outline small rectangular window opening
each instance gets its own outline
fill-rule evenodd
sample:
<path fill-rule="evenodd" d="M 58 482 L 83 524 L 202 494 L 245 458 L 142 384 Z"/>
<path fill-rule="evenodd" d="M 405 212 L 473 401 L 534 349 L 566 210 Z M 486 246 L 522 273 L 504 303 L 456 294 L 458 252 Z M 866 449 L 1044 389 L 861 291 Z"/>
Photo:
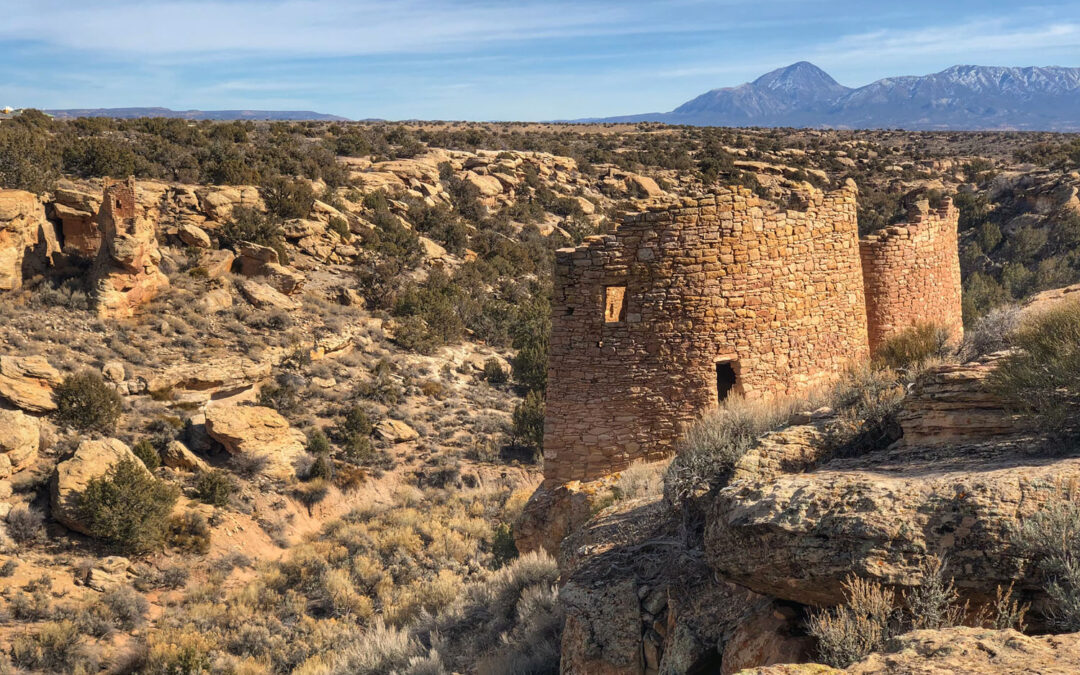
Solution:
<path fill-rule="evenodd" d="M 605 304 L 604 317 L 605 323 L 615 323 L 624 321 L 626 313 L 626 286 L 609 286 L 605 288 Z"/>
<path fill-rule="evenodd" d="M 732 362 L 717 362 L 716 367 L 717 400 L 721 403 L 730 395 L 737 383 L 737 376 Z"/>

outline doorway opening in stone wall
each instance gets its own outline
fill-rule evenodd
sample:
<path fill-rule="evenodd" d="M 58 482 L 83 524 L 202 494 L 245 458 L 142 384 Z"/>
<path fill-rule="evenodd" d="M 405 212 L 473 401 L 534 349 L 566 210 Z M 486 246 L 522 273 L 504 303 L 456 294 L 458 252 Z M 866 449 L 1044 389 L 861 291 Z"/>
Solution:
<path fill-rule="evenodd" d="M 716 362 L 716 380 L 717 402 L 722 404 L 732 392 L 737 384 L 737 375 L 734 362 L 728 361 Z"/>

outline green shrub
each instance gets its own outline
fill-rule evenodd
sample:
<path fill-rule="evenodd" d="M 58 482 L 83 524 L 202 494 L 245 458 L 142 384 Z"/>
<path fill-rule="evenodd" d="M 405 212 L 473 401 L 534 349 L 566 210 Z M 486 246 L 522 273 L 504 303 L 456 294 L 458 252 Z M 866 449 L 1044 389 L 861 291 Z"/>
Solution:
<path fill-rule="evenodd" d="M 912 326 L 887 338 L 875 351 L 874 357 L 877 362 L 891 369 L 904 369 L 919 368 L 931 361 L 946 358 L 952 351 L 950 344 L 950 332 L 946 327 L 930 322 L 924 322 Z"/>
<path fill-rule="evenodd" d="M 327 452 L 317 455 L 306 473 L 305 479 L 310 480 L 319 480 L 332 481 L 334 476 L 334 466 L 333 461 Z"/>
<path fill-rule="evenodd" d="M 57 420 L 80 430 L 108 432 L 114 428 L 123 410 L 123 403 L 118 393 L 104 381 L 100 374 L 87 370 L 74 375 L 67 376 L 54 392 L 57 408 Z"/>
<path fill-rule="evenodd" d="M 990 376 L 990 387 L 1000 395 L 1053 430 L 1076 434 L 1076 407 L 1080 402 L 1080 302 L 1070 302 L 1041 313 L 1015 331 L 1011 342 L 1018 350 L 1005 358 Z"/>
<path fill-rule="evenodd" d="M 1054 498 L 1034 514 L 1022 520 L 1012 537 L 1028 557 L 1036 563 L 1044 580 L 1046 593 L 1054 604 L 1050 614 L 1051 623 L 1064 632 L 1080 631 L 1080 501 L 1070 498 Z"/>
<path fill-rule="evenodd" d="M 310 214 L 315 198 L 315 192 L 307 181 L 289 179 L 283 176 L 277 176 L 267 181 L 263 186 L 263 198 L 269 212 L 285 219 L 300 218 L 307 218 Z"/>
<path fill-rule="evenodd" d="M 245 206 L 235 206 L 226 222 L 218 231 L 219 242 L 222 247 L 233 247 L 242 242 L 248 242 L 264 246 L 273 247 L 283 244 L 283 236 L 280 222 L 251 207 Z"/>
<path fill-rule="evenodd" d="M 322 429 L 316 428 L 308 434 L 306 449 L 308 453 L 318 456 L 330 453 L 332 449 L 331 445 L 325 433 Z"/>
<path fill-rule="evenodd" d="M 148 470 L 153 471 L 161 465 L 161 459 L 158 451 L 150 440 L 146 439 L 141 439 L 132 449 L 134 454 L 141 460 Z"/>
<path fill-rule="evenodd" d="M 222 507 L 227 505 L 231 496 L 236 492 L 237 488 L 235 483 L 227 473 L 219 469 L 201 472 L 197 477 L 195 487 L 197 495 L 202 502 L 218 507 Z"/>
<path fill-rule="evenodd" d="M 344 456 L 348 461 L 358 464 L 362 463 L 370 459 L 372 452 L 370 436 L 373 430 L 373 426 L 364 409 L 358 405 L 354 405 L 348 411 L 343 422 L 335 427 L 334 432 L 335 438 L 341 447 Z"/>
<path fill-rule="evenodd" d="M 533 450 L 535 455 L 542 450 L 543 443 L 544 423 L 546 405 L 543 395 L 537 391 L 530 391 L 524 400 L 516 406 L 512 414 L 512 431 L 515 442 Z"/>
<path fill-rule="evenodd" d="M 519 556 L 519 552 L 516 546 L 511 526 L 506 523 L 498 523 L 493 531 L 491 544 L 492 558 L 492 569 L 499 569 L 508 564 Z"/>
<path fill-rule="evenodd" d="M 508 381 L 509 375 L 503 367 L 497 358 L 492 357 L 484 361 L 483 375 L 486 381 L 492 384 L 503 384 Z"/>
<path fill-rule="evenodd" d="M 123 459 L 103 475 L 92 478 L 79 500 L 78 513 L 92 535 L 130 553 L 145 553 L 160 548 L 164 541 L 171 509 L 178 497 L 178 489 L 149 475 L 141 463 L 132 459 Z"/>

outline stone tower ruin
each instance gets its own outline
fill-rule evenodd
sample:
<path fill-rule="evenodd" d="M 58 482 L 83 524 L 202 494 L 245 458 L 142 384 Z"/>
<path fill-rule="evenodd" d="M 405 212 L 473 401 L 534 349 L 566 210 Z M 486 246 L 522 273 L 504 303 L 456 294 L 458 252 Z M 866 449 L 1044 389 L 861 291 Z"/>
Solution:
<path fill-rule="evenodd" d="M 885 336 L 923 320 L 945 323 L 958 338 L 961 333 L 959 263 L 956 242 L 957 213 L 950 203 L 935 211 L 925 209 L 908 224 L 889 227 L 859 241 L 855 186 L 851 182 L 836 191 L 806 193 L 804 210 L 779 210 L 740 187 L 727 188 L 715 195 L 627 217 L 612 234 L 587 238 L 579 248 L 561 249 L 556 254 L 544 444 L 545 479 L 549 484 L 594 479 L 621 470 L 637 459 L 652 460 L 671 454 L 684 427 L 732 393 L 753 397 L 800 393 L 832 379 L 852 362 L 865 360 Z"/>

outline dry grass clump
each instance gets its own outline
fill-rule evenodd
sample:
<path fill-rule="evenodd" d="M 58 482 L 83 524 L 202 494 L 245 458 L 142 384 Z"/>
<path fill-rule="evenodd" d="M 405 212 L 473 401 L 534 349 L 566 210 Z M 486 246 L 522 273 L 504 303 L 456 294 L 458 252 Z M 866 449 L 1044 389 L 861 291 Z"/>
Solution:
<path fill-rule="evenodd" d="M 724 480 L 739 459 L 763 434 L 785 426 L 793 413 L 806 407 L 806 401 L 790 398 L 760 399 L 747 399 L 741 396 L 731 396 L 714 411 L 708 413 L 692 426 L 680 442 L 676 456 L 667 469 L 664 479 L 664 494 L 669 503 L 680 505 L 690 498 L 707 491 Z"/>
<path fill-rule="evenodd" d="M 664 476 L 670 462 L 663 461 L 650 463 L 642 461 L 636 461 L 620 472 L 613 488 L 617 500 L 627 500 L 659 497 L 663 494 Z"/>
<path fill-rule="evenodd" d="M 808 623 L 808 632 L 818 640 L 818 653 L 823 662 L 834 667 L 843 668 L 863 658 L 872 652 L 881 650 L 887 641 L 896 631 L 897 622 L 894 592 L 874 582 L 861 579 L 852 575 L 844 583 L 846 604 L 830 610 L 825 610 L 811 616 Z"/>
<path fill-rule="evenodd" d="M 995 602 L 970 613 L 968 602 L 961 603 L 952 578 L 946 575 L 947 561 L 938 556 L 930 554 L 920 562 L 920 584 L 902 594 L 902 603 L 897 603 L 896 592 L 876 581 L 849 576 L 844 583 L 846 604 L 812 613 L 807 624 L 809 634 L 816 638 L 818 655 L 823 662 L 833 667 L 844 668 L 874 652 L 883 650 L 891 638 L 906 631 L 927 629 L 938 630 L 962 625 L 989 626 L 999 629 L 1023 630 L 1027 607 L 1014 598 L 1012 585 L 1004 589 L 999 586 Z"/>
<path fill-rule="evenodd" d="M 931 322 L 922 322 L 909 327 L 902 331 L 891 336 L 875 350 L 873 357 L 874 361 L 884 367 L 895 370 L 919 369 L 931 363 L 945 359 L 956 352 L 951 342 L 950 331 L 944 326 Z"/>
<path fill-rule="evenodd" d="M 1012 338 L 1013 334 L 1019 326 L 1020 314 L 1020 307 L 1013 305 L 1009 305 L 992 309 L 986 314 L 981 317 L 969 328 L 965 329 L 964 342 L 961 353 L 964 360 L 972 360 L 982 356 L 1006 350 L 1012 346 Z"/>

